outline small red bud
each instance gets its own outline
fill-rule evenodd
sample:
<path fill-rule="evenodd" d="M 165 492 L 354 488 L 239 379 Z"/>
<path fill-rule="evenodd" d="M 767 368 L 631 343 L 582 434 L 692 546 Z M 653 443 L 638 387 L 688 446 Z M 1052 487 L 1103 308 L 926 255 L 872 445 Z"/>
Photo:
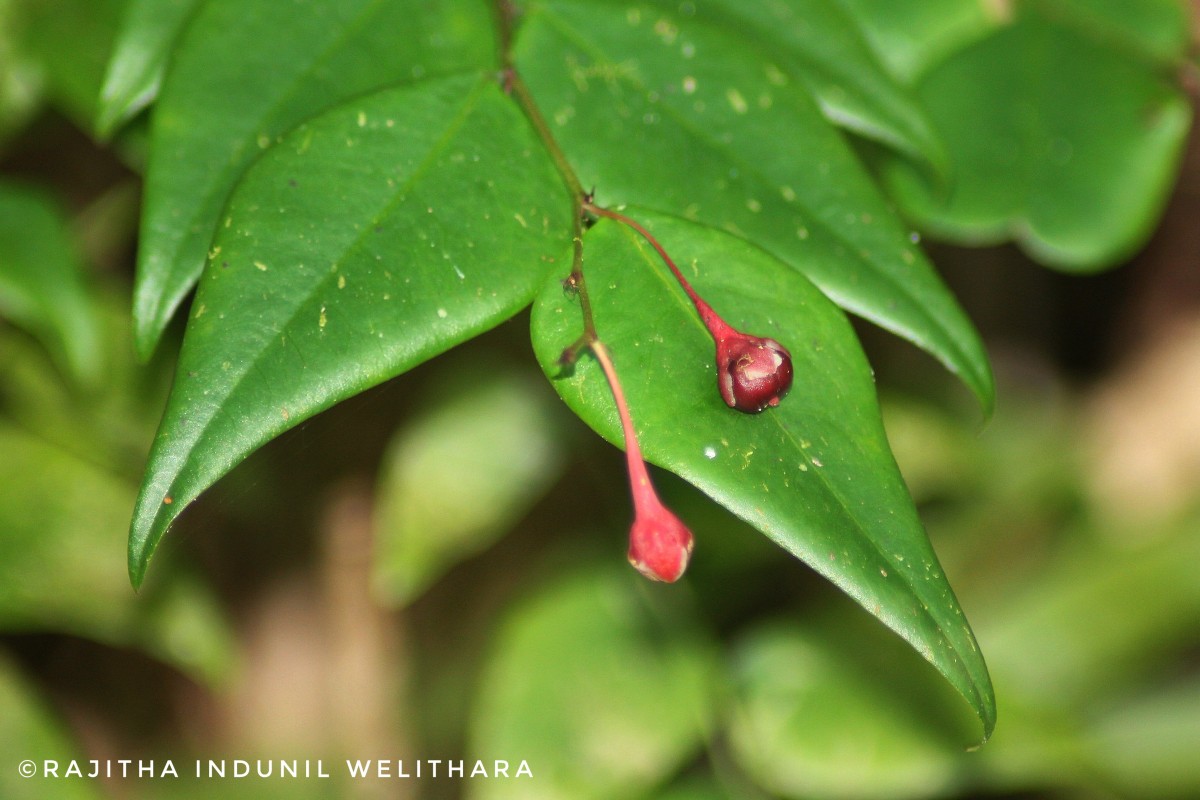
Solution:
<path fill-rule="evenodd" d="M 640 451 L 632 421 L 617 374 L 606 348 L 601 341 L 594 340 L 589 344 L 605 374 L 614 398 L 625 438 L 627 463 L 634 507 L 634 521 L 631 527 L 628 555 L 629 562 L 646 578 L 670 583 L 678 580 L 686 569 L 693 546 L 693 536 L 683 522 L 663 505 L 654 489 Z"/>
<path fill-rule="evenodd" d="M 634 229 L 646 239 L 657 252 L 691 300 L 717 347 L 718 388 L 721 397 L 729 407 L 748 413 L 757 413 L 777 405 L 792 387 L 793 369 L 789 351 L 775 340 L 745 334 L 729 326 L 693 288 L 663 247 L 647 229 L 634 220 L 618 212 L 595 206 L 589 194 L 584 199 L 584 207 L 587 211 L 616 220 Z"/>
<path fill-rule="evenodd" d="M 793 381 L 793 369 L 789 351 L 775 340 L 745 334 L 729 329 L 729 334 L 717 339 L 718 388 L 722 398 L 729 407 L 748 413 L 759 413 L 768 407 L 777 406 L 790 389 Z"/>
<path fill-rule="evenodd" d="M 645 503 L 638 511 L 630 531 L 629 561 L 641 574 L 650 579 L 672 583 L 680 578 L 687 566 L 693 546 L 693 535 L 679 518 L 662 505 Z"/>

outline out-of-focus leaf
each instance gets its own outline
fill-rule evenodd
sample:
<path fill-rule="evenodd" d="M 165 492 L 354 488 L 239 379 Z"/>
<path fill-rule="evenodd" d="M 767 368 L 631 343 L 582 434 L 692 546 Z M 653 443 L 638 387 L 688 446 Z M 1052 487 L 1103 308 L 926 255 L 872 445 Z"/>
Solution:
<path fill-rule="evenodd" d="M 818 571 L 909 642 L 946 677 L 981 719 L 985 739 L 994 724 L 995 707 L 987 670 L 892 459 L 882 427 L 870 369 L 846 316 L 801 275 L 734 236 L 694 223 L 635 209 L 628 212 L 643 222 L 686 269 L 694 285 L 734 327 L 781 341 L 791 352 L 796 380 L 782 405 L 757 416 L 730 411 L 718 396 L 713 343 L 683 292 L 653 250 L 628 228 L 602 220 L 586 236 L 587 278 L 598 334 L 612 352 L 646 458 L 686 479 Z M 611 393 L 595 361 L 584 357 L 567 376 L 556 360 L 580 333 L 580 308 L 552 283 L 536 302 L 532 322 L 535 350 L 545 371 L 570 407 L 601 435 L 619 444 L 621 433 Z M 704 559 L 704 541 L 699 541 L 694 560 Z"/>
<path fill-rule="evenodd" d="M 152 102 L 158 91 L 171 49 L 188 19 L 202 0 L 127 0 L 99 97 L 95 127 L 101 137 L 109 137 L 123 124 Z"/>
<path fill-rule="evenodd" d="M 1125 703 L 1106 714 L 1085 736 L 1093 768 L 1123 790 L 1125 796 L 1151 798 L 1176 798 L 1200 796 L 1200 760 L 1196 759 L 1197 744 L 1200 740 L 1200 682 L 1193 679 L 1190 683 L 1157 691 Z"/>
<path fill-rule="evenodd" d="M 501 374 L 458 387 L 448 400 L 443 398 L 394 437 L 386 454 L 379 486 L 373 576 L 375 587 L 387 602 L 402 604 L 417 596 L 453 564 L 486 548 L 519 519 L 546 490 L 563 465 L 564 455 L 558 442 L 544 391 L 515 374 Z M 448 387 L 430 392 L 434 397 L 448 394 Z"/>
<path fill-rule="evenodd" d="M 655 800 L 727 800 L 730 796 L 728 791 L 713 781 L 696 779 L 689 781 L 680 786 L 674 787 L 659 794 L 654 795 Z"/>
<path fill-rule="evenodd" d="M 82 267 L 64 217 L 54 202 L 40 191 L 7 183 L 0 183 L 0 314 L 38 337 L 55 358 L 62 370 L 84 385 L 96 382 L 101 367 L 98 324 L 89 300 Z"/>
<path fill-rule="evenodd" d="M 65 381 L 50 354 L 33 339 L 12 328 L 0 330 L 0 404 L 6 416 L 19 427 L 47 443 L 53 444 L 111 473 L 133 479 L 140 471 L 167 393 L 171 365 L 166 357 L 149 366 L 137 363 L 133 353 L 127 292 L 112 292 L 99 282 L 89 288 L 101 335 L 99 363 L 104 378 L 82 393 Z"/>
<path fill-rule="evenodd" d="M 385 86 L 493 64 L 492 15 L 483 0 L 317 0 L 208 0 L 196 13 L 178 43 L 155 110 L 134 301 L 136 344 L 144 358 L 152 351 L 165 325 L 199 277 L 231 191 L 250 163 L 295 125 L 334 105 Z"/>
<path fill-rule="evenodd" d="M 902 82 L 911 83 L 928 67 L 974 39 L 985 35 L 998 21 L 989 11 L 989 3 L 978 0 L 922 0 L 918 2 L 897 2 L 893 0 L 836 0 L 856 20 L 881 59 Z"/>
<path fill-rule="evenodd" d="M 119 548 L 134 488 L 75 456 L 38 440 L 7 423 L 0 422 L 0 484 L 5 490 L 0 495 L 0 629 L 8 632 L 50 631 L 65 632 L 113 644 L 140 647 L 208 680 L 217 680 L 229 666 L 229 639 L 211 602 L 198 586 L 183 580 L 141 599 L 130 592 Z"/>
<path fill-rule="evenodd" d="M 296 129 L 254 165 L 231 200 L 192 310 L 172 393 L 150 458 L 130 533 L 130 574 L 139 584 L 150 556 L 167 527 L 188 504 L 258 446 L 332 404 L 382 382 L 494 326 L 525 307 L 568 246 L 571 208 L 560 178 L 520 112 L 489 75 L 433 80 L 363 96 Z"/>
<path fill-rule="evenodd" d="M 124 0 L 40 0 L 24 4 L 20 11 L 24 19 L 23 48 L 35 61 L 44 78 L 47 97 L 84 129 L 89 129 L 96 113 L 97 101 Z"/>
<path fill-rule="evenodd" d="M 948 149 L 956 178 L 947 194 L 907 164 L 894 159 L 883 172 L 899 204 L 925 229 L 940 238 L 970 244 L 995 243 L 1012 237 L 1043 263 L 1063 269 L 1091 271 L 1114 265 L 1141 246 L 1155 225 L 1172 184 L 1191 118 L 1190 104 L 1179 89 L 1144 62 L 1087 35 L 1031 12 L 952 56 L 925 74 L 916 88 Z"/>
<path fill-rule="evenodd" d="M 945 168 L 945 153 L 923 112 L 907 89 L 901 87 L 881 65 L 854 20 L 837 5 L 826 0 L 803 0 L 746 3 L 742 0 L 721 0 L 717 5 L 738 25 L 743 25 L 765 51 L 788 67 L 788 72 L 802 77 L 828 119 L 862 136 L 882 142 L 918 162 L 925 162 L 939 172 Z M 698 12 L 705 15 L 710 4 L 700 4 Z"/>
<path fill-rule="evenodd" d="M 595 187 L 600 204 L 631 203 L 733 232 L 809 278 L 838 304 L 911 340 L 941 360 L 973 390 L 985 408 L 991 408 L 993 386 L 985 352 L 969 321 L 909 236 L 839 132 L 825 118 L 791 63 L 765 53 L 758 38 L 699 14 L 692 18 L 637 4 L 627 9 L 568 0 L 556 0 L 531 7 L 515 44 L 514 56 L 585 188 Z"/>
<path fill-rule="evenodd" d="M 1194 565 L 1200 562 L 1200 539 L 1192 530 L 1140 549 L 1127 551 L 1104 547 L 1070 553 L 1044 568 L 1036 580 L 1026 579 L 1018 591 L 1000 604 L 982 608 L 979 618 L 980 639 L 991 658 L 993 673 L 1028 705 L 1052 708 L 1080 708 L 1111 692 L 1154 663 L 1155 655 L 1165 648 L 1194 645 L 1194 632 L 1200 624 L 1200 582 L 1194 580 Z M 1102 620 L 1104 624 L 1087 624 L 1088 620 Z"/>
<path fill-rule="evenodd" d="M 739 699 L 732 717 L 731 738 L 739 765 L 774 796 L 786 798 L 833 797 L 893 800 L 942 796 L 958 788 L 958 750 L 912 712 L 910 707 L 884 691 L 858 668 L 854 660 L 828 648 L 822 640 L 799 629 L 778 627 L 758 630 L 739 645 L 735 654 L 735 677 Z"/>
<path fill-rule="evenodd" d="M 1139 51 L 1150 58 L 1170 65 L 1185 57 L 1189 40 L 1189 22 L 1187 4 L 1178 0 L 1022 0 L 1039 8 L 1043 13 L 1108 39 L 1118 46 Z"/>
<path fill-rule="evenodd" d="M 86 754 L 70 741 L 62 723 L 37 696 L 37 689 L 22 677 L 17 670 L 6 658 L 0 657 L 0 759 L 10 767 L 0 770 L 0 797 L 26 800 L 97 800 L 103 796 L 96 781 L 79 778 L 40 778 L 46 760 L 59 763 L 59 775 L 63 774 L 72 759 L 85 764 Z M 35 765 L 35 777 L 27 777 L 20 770 L 27 759 Z"/>
<path fill-rule="evenodd" d="M 471 724 L 469 750 L 476 755 L 516 753 L 534 768 L 537 782 L 477 781 L 467 785 L 469 800 L 497 800 L 535 796 L 548 800 L 614 800 L 640 796 L 681 767 L 699 748 L 710 724 L 712 661 L 710 650 L 657 621 L 634 589 L 640 577 L 602 570 L 556 582 L 516 608 L 501 630 L 481 681 Z"/>
<path fill-rule="evenodd" d="M 34 111 L 40 98 L 43 81 L 37 66 L 27 53 L 21 52 L 20 42 L 23 25 L 21 17 L 22 5 L 21 0 L 0 0 L 0 148 L 11 135 L 22 127 Z"/>

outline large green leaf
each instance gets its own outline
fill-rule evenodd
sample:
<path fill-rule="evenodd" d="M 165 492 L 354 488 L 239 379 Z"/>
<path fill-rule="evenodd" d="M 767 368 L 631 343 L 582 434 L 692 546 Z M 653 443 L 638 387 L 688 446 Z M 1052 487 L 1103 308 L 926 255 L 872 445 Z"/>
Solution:
<path fill-rule="evenodd" d="M 1177 0 L 1022 0 L 1047 14 L 1110 40 L 1119 47 L 1131 49 L 1170 66 L 1186 57 L 1190 36 L 1190 23 L 1186 4 Z"/>
<path fill-rule="evenodd" d="M 42 342 L 64 372 L 85 383 L 98 378 L 100 366 L 99 333 L 95 311 L 89 302 L 82 264 L 63 214 L 54 201 L 38 190 L 6 183 L 0 185 L 0 316 L 28 330 Z"/>
<path fill-rule="evenodd" d="M 100 92 L 95 128 L 102 137 L 109 137 L 121 125 L 146 107 L 156 96 L 172 47 L 188 19 L 202 0 L 128 0 Z"/>
<path fill-rule="evenodd" d="M 765 56 L 759 39 L 700 15 L 690 18 L 639 5 L 628 9 L 564 0 L 531 8 L 514 48 L 517 62 L 585 187 L 595 186 L 601 204 L 628 202 L 694 219 L 738 234 L 807 276 L 840 305 L 910 339 L 946 363 L 990 408 L 993 386 L 987 360 L 977 334 L 837 131 L 823 115 L 789 62 Z"/>
<path fill-rule="evenodd" d="M 918 162 L 927 162 L 939 172 L 946 167 L 944 150 L 915 98 L 884 69 L 853 19 L 830 0 L 795 0 L 748 3 L 743 0 L 722 0 L 717 4 L 735 24 L 745 25 L 745 34 L 761 42 L 771 55 L 804 80 L 828 119 L 858 134 L 884 143 Z M 710 5 L 701 4 L 699 13 L 706 13 Z M 714 23 L 722 20 L 714 14 Z"/>
<path fill-rule="evenodd" d="M 333 110 L 296 129 L 253 166 L 231 200 L 191 312 L 174 387 L 150 459 L 130 534 L 130 573 L 139 584 L 150 555 L 168 525 L 189 502 L 261 444 L 331 404 L 386 380 L 507 318 L 526 305 L 549 272 L 565 268 L 555 261 L 570 239 L 570 205 L 560 179 L 519 110 L 490 77 L 458 76 L 378 92 Z"/>
<path fill-rule="evenodd" d="M 155 109 L 134 302 L 137 347 L 144 357 L 150 353 L 171 316 L 199 276 L 229 193 L 248 165 L 284 132 L 327 107 L 386 85 L 491 64 L 494 46 L 488 9 L 482 0 L 311 0 L 208 0 L 196 14 L 172 54 L 172 62 Z"/>
<path fill-rule="evenodd" d="M 858 22 L 875 51 L 896 77 L 909 85 L 929 66 L 973 40 L 987 34 L 998 21 L 998 5 L 981 0 L 922 0 L 918 2 L 897 2 L 893 0 L 836 0 Z"/>
<path fill-rule="evenodd" d="M 926 74 L 917 88 L 950 152 L 957 179 L 948 193 L 932 185 L 909 165 L 895 159 L 885 172 L 896 199 L 925 229 L 940 237 L 972 245 L 1014 238 L 1044 263 L 1066 269 L 1092 270 L 1114 265 L 1142 245 L 1155 225 L 1173 180 L 1192 114 L 1185 95 L 1150 64 L 1109 46 L 1106 42 L 1029 11 L 1012 24 L 958 52 Z"/>
<path fill-rule="evenodd" d="M 630 212 L 649 225 L 694 280 L 695 286 L 733 326 L 780 341 L 792 351 L 795 387 L 779 407 L 753 417 L 729 410 L 718 396 L 712 342 L 685 296 L 652 250 L 629 230 L 604 220 L 586 235 L 586 275 L 599 334 L 612 351 L 647 459 L 682 476 L 825 576 L 908 641 L 947 678 L 982 720 L 985 737 L 993 728 L 995 709 L 986 667 L 919 520 L 890 453 L 880 419 L 871 372 L 847 318 L 800 274 L 735 236 L 694 223 L 638 209 Z M 534 306 L 533 335 L 539 360 L 570 407 L 609 441 L 619 442 L 621 434 L 609 389 L 596 363 L 584 357 L 567 376 L 555 361 L 580 332 L 580 308 L 555 284 L 548 285 Z M 705 543 L 699 540 L 695 560 L 703 560 Z"/>
<path fill-rule="evenodd" d="M 712 719 L 713 653 L 701 640 L 663 624 L 664 612 L 639 597 L 636 574 L 619 575 L 608 569 L 561 579 L 517 607 L 502 628 L 482 676 L 470 728 L 471 757 L 489 758 L 493 754 L 513 754 L 529 761 L 536 781 L 500 780 L 469 782 L 467 796 L 473 800 L 502 800 L 535 797 L 545 800 L 616 800 L 645 796 L 646 791 L 668 777 L 699 750 Z"/>

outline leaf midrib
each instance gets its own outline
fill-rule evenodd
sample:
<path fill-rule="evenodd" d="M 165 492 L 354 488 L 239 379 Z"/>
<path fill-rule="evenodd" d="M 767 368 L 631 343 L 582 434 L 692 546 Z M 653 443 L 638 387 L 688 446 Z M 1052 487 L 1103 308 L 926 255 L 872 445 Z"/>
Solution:
<path fill-rule="evenodd" d="M 963 665 L 964 675 L 981 708 L 984 706 L 982 686 L 978 685 L 962 657 L 958 655 L 958 647 L 941 623 L 929 610 L 935 606 L 909 575 L 907 565 L 892 558 L 886 550 L 872 538 L 851 512 L 851 508 L 840 493 L 836 491 L 830 478 L 820 468 L 808 471 L 814 473 L 824 488 L 825 494 L 834 500 L 844 519 L 849 521 L 881 561 L 891 567 L 890 574 L 898 576 L 911 595 L 922 600 L 919 614 L 933 625 L 938 637 Z M 643 244 L 637 233 L 626 230 L 622 233 L 634 243 L 640 256 L 667 293 L 690 320 L 692 324 L 709 337 L 707 330 L 665 266 Z M 782 425 L 777 416 L 767 413 L 771 421 L 798 452 L 804 452 L 800 442 L 792 430 Z M 661 214 L 666 217 L 728 235 L 725 231 L 706 223 L 700 223 L 673 214 Z M 748 243 L 752 247 L 776 260 L 775 256 L 762 247 Z M 810 565 L 819 572 L 825 573 L 819 561 Z M 828 578 L 839 586 L 841 581 L 832 574 L 826 574 Z M 927 659 L 937 667 L 932 649 Z M 907 640 L 902 630 L 895 631 Z"/>
<path fill-rule="evenodd" d="M 458 133 L 477 106 L 484 89 L 489 83 L 481 78 L 465 98 L 459 111 L 419 165 L 407 179 L 398 185 L 390 200 L 372 219 L 372 225 L 365 225 L 334 263 L 341 264 L 351 254 L 359 249 L 379 220 L 408 194 L 413 185 L 428 171 L 439 156 Z M 275 334 L 263 338 L 253 358 L 240 361 L 241 368 L 236 378 L 218 400 L 208 405 L 212 411 L 195 431 L 184 457 L 204 438 L 214 422 L 219 418 L 227 400 L 234 396 L 252 371 L 258 369 L 262 354 L 267 350 Z M 286 331 L 298 316 L 310 298 L 334 279 L 334 271 L 326 271 L 312 290 L 297 300 L 293 309 L 280 326 L 280 331 Z M 150 530 L 151 534 L 157 527 L 163 511 L 170 509 L 159 505 L 159 511 L 155 513 Z M 175 473 L 168 486 L 175 487 L 184 470 L 182 465 Z M 179 507 L 186 505 L 191 498 L 185 496 L 176 498 Z M 289 422 L 296 424 L 302 418 L 294 414 Z M 181 461 L 186 466 L 186 459 L 181 457 Z"/>

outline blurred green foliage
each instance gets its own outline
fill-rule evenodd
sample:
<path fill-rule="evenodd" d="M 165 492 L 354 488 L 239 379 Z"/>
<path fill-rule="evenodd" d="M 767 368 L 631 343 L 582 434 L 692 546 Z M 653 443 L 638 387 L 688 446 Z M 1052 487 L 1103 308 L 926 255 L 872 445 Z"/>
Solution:
<path fill-rule="evenodd" d="M 91 125 L 122 3 L 0 1 L 0 167 L 25 179 L 0 182 L 0 795 L 5 797 L 284 797 L 387 796 L 396 784 L 283 782 L 21 780 L 14 769 L 20 759 L 152 758 L 439 757 L 530 759 L 534 781 L 421 782 L 420 797 L 705 800 L 720 798 L 915 798 L 997 796 L 1184 798 L 1200 795 L 1200 677 L 1195 666 L 1200 637 L 1200 485 L 1169 513 L 1111 515 L 1094 489 L 1096 444 L 1090 390 L 1023 380 L 1001 370 L 998 411 L 986 427 L 942 398 L 883 396 L 890 443 L 988 662 L 1000 701 L 1001 724 L 987 746 L 966 752 L 973 730 L 959 698 L 901 639 L 695 490 L 664 472 L 655 477 L 697 534 L 699 550 L 687 581 L 675 588 L 648 585 L 619 563 L 627 504 L 614 451 L 583 433 L 536 375 L 518 329 L 503 329 L 468 346 L 468 358 L 435 362 L 351 408 L 332 411 L 243 465 L 190 516 L 157 577 L 137 595 L 129 591 L 123 554 L 129 511 L 171 373 L 170 355 L 137 365 L 129 320 L 132 219 L 118 212 L 123 171 L 99 194 L 54 180 L 46 164 L 26 162 L 33 136 Z M 1061 265 L 1087 270 L 1119 260 L 1147 237 L 1164 199 L 1188 113 L 1165 75 L 1185 46 L 1183 6 L 1173 3 L 1016 2 L 1017 23 L 998 22 L 981 3 L 841 0 L 897 86 L 915 85 L 962 183 L 982 206 L 942 205 L 919 167 L 885 162 L 898 172 L 895 199 L 930 230 L 959 240 L 1041 230 L 1024 244 Z M 207 719 L 236 717 L 237 687 L 263 646 L 252 634 L 274 586 L 296 580 L 322 602 L 331 603 L 323 486 L 363 475 L 372 487 L 366 567 L 351 574 L 370 589 L 375 623 L 403 638 L 380 663 L 403 688 L 389 733 L 364 753 L 315 729 L 308 752 L 279 754 L 244 728 Z M 1036 38 L 1079 57 L 1077 81 L 1113 69 L 1130 104 L 1163 101 L 1169 137 L 1070 120 L 1063 141 L 1099 137 L 1086 178 L 1056 172 L 1038 201 L 1085 222 L 1074 250 L 1033 224 L 1028 181 L 1043 159 L 1067 152 L 1040 134 L 1003 153 L 1023 165 L 982 184 L 978 175 L 996 167 L 964 158 L 960 111 L 1013 56 L 1014 40 Z M 87 690 L 159 698 L 146 664 L 180 679 L 145 733 L 135 703 L 100 705 Z M 113 97 L 107 129 L 136 111 L 157 84 L 152 57 Z M 331 656 L 323 628 L 305 625 L 288 663 L 300 671 Z M 108 152 L 71 139 L 63 147 L 115 163 L 136 151 L 137 118 Z M 1053 95 L 1050 110 L 1063 120 L 1108 96 Z M 46 669 L 66 642 L 95 643 L 70 670 Z M 1124 229 L 1087 213 L 1116 194 Z M 346 704 L 354 685 L 331 681 L 319 701 Z M 271 712 L 284 719 L 306 700 L 298 693 Z"/>

